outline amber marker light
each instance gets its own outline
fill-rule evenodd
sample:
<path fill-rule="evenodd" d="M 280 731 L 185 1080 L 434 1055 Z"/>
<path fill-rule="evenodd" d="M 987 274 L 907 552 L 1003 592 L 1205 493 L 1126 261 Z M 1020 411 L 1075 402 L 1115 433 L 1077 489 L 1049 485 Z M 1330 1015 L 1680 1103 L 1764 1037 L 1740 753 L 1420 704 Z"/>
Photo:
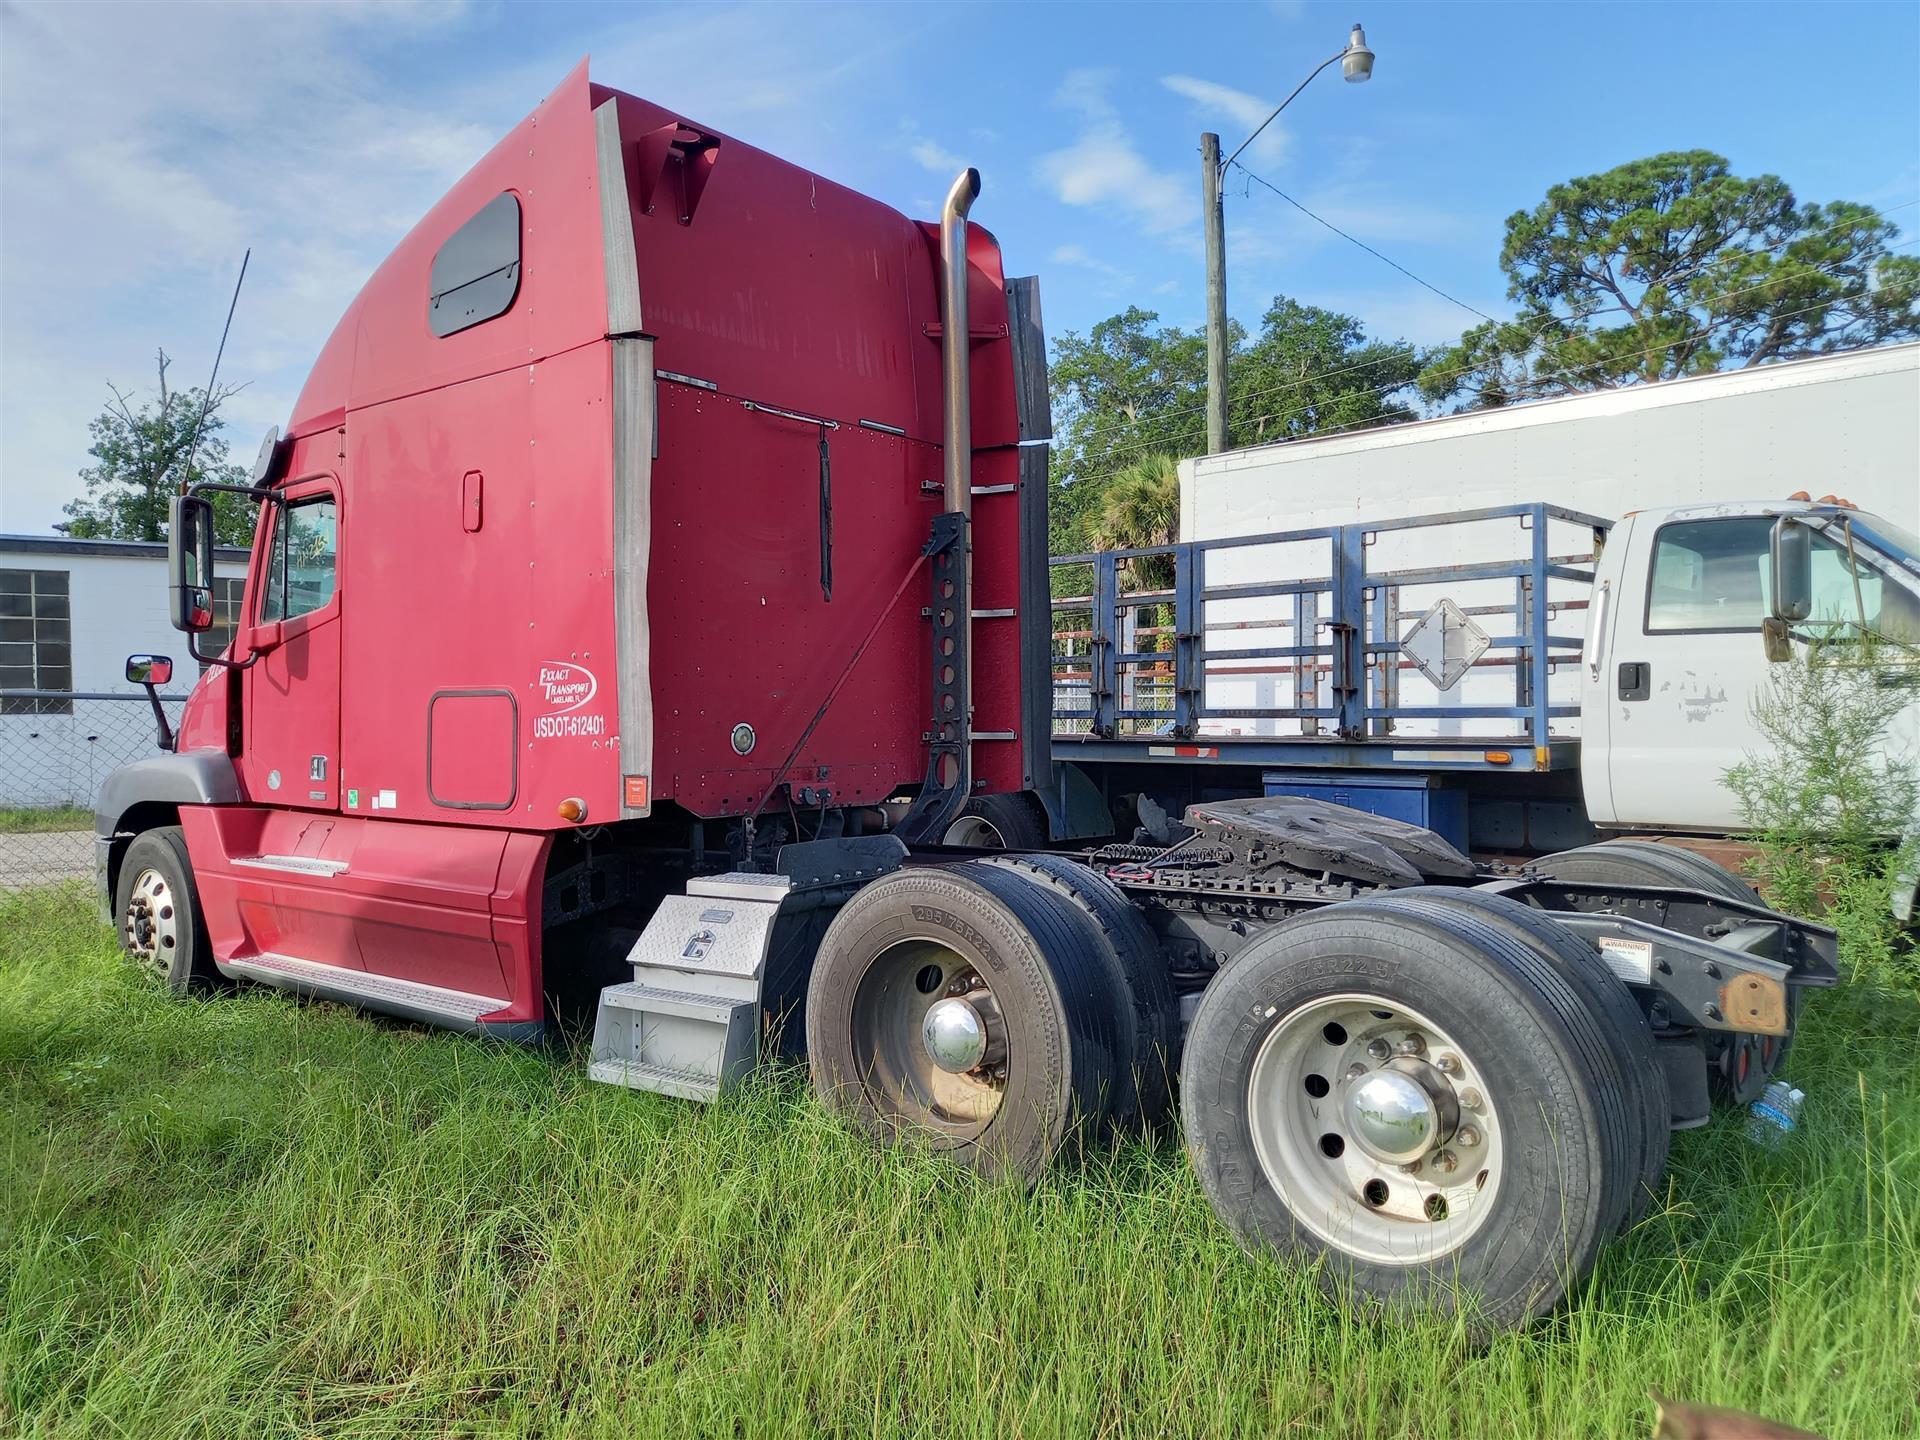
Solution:
<path fill-rule="evenodd" d="M 578 797 L 569 797 L 561 802 L 557 808 L 557 813 L 562 820 L 571 823 L 578 823 L 585 820 L 588 812 L 586 803 Z"/>

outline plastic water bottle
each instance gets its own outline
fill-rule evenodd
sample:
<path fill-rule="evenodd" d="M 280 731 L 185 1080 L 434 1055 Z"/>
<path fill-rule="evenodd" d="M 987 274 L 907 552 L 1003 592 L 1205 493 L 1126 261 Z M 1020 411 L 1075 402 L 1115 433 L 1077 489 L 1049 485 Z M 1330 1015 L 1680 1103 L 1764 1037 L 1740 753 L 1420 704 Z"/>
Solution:
<path fill-rule="evenodd" d="M 1748 1138 L 1755 1143 L 1769 1149 L 1778 1149 L 1796 1129 L 1805 1097 L 1803 1090 L 1791 1087 L 1785 1082 L 1777 1080 L 1769 1083 L 1761 1097 L 1752 1103 L 1747 1128 Z"/>

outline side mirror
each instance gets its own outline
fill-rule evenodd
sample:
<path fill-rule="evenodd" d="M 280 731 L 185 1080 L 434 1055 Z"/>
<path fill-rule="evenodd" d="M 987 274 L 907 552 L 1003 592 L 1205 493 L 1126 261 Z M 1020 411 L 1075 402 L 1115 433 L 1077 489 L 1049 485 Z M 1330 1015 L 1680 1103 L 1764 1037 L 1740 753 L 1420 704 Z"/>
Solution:
<path fill-rule="evenodd" d="M 136 654 L 128 657 L 125 664 L 125 678 L 130 682 L 144 687 L 156 724 L 158 747 L 165 752 L 175 750 L 176 741 L 156 688 L 171 682 L 173 663 L 170 657 Z"/>
<path fill-rule="evenodd" d="M 171 624 L 180 631 L 199 634 L 213 628 L 214 515 L 211 501 L 203 496 L 177 495 L 171 498 L 168 549 Z"/>
<path fill-rule="evenodd" d="M 1783 516 L 1774 524 L 1769 545 L 1772 588 L 1771 612 L 1773 618 L 1789 624 L 1806 620 L 1812 609 L 1812 583 L 1811 570 L 1812 530 L 1805 524 L 1793 516 Z"/>

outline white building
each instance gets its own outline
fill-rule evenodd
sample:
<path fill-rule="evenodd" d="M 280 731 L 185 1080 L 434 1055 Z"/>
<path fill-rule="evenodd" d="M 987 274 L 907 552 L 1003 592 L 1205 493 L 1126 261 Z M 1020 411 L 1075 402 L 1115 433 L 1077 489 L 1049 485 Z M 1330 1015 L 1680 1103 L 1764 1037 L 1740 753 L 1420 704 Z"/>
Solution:
<path fill-rule="evenodd" d="M 66 539 L 58 536 L 0 535 L 0 807 L 89 806 L 102 777 L 115 766 L 154 752 L 157 731 L 143 691 L 124 680 L 124 661 L 131 652 L 170 655 L 176 660 L 174 681 L 164 689 L 170 720 L 200 673 L 186 651 L 186 638 L 169 625 L 165 546 L 158 543 Z M 222 624 L 230 628 L 248 555 L 241 549 L 222 549 L 216 604 Z M 198 637 L 203 652 L 225 645 L 226 633 Z"/>

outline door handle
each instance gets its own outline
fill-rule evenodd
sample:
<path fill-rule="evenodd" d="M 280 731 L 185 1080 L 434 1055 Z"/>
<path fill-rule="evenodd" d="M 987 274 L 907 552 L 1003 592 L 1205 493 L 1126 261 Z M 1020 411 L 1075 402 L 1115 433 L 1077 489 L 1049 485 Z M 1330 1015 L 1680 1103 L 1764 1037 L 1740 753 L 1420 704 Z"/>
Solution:
<path fill-rule="evenodd" d="M 1593 604 L 1592 633 L 1592 652 L 1589 658 L 1590 681 L 1598 682 L 1602 669 L 1605 644 L 1605 628 L 1611 581 L 1602 581 Z"/>
<path fill-rule="evenodd" d="M 1618 698 L 1623 701 L 1636 701 L 1648 699 L 1650 692 L 1650 662 L 1621 662 L 1618 668 Z"/>

